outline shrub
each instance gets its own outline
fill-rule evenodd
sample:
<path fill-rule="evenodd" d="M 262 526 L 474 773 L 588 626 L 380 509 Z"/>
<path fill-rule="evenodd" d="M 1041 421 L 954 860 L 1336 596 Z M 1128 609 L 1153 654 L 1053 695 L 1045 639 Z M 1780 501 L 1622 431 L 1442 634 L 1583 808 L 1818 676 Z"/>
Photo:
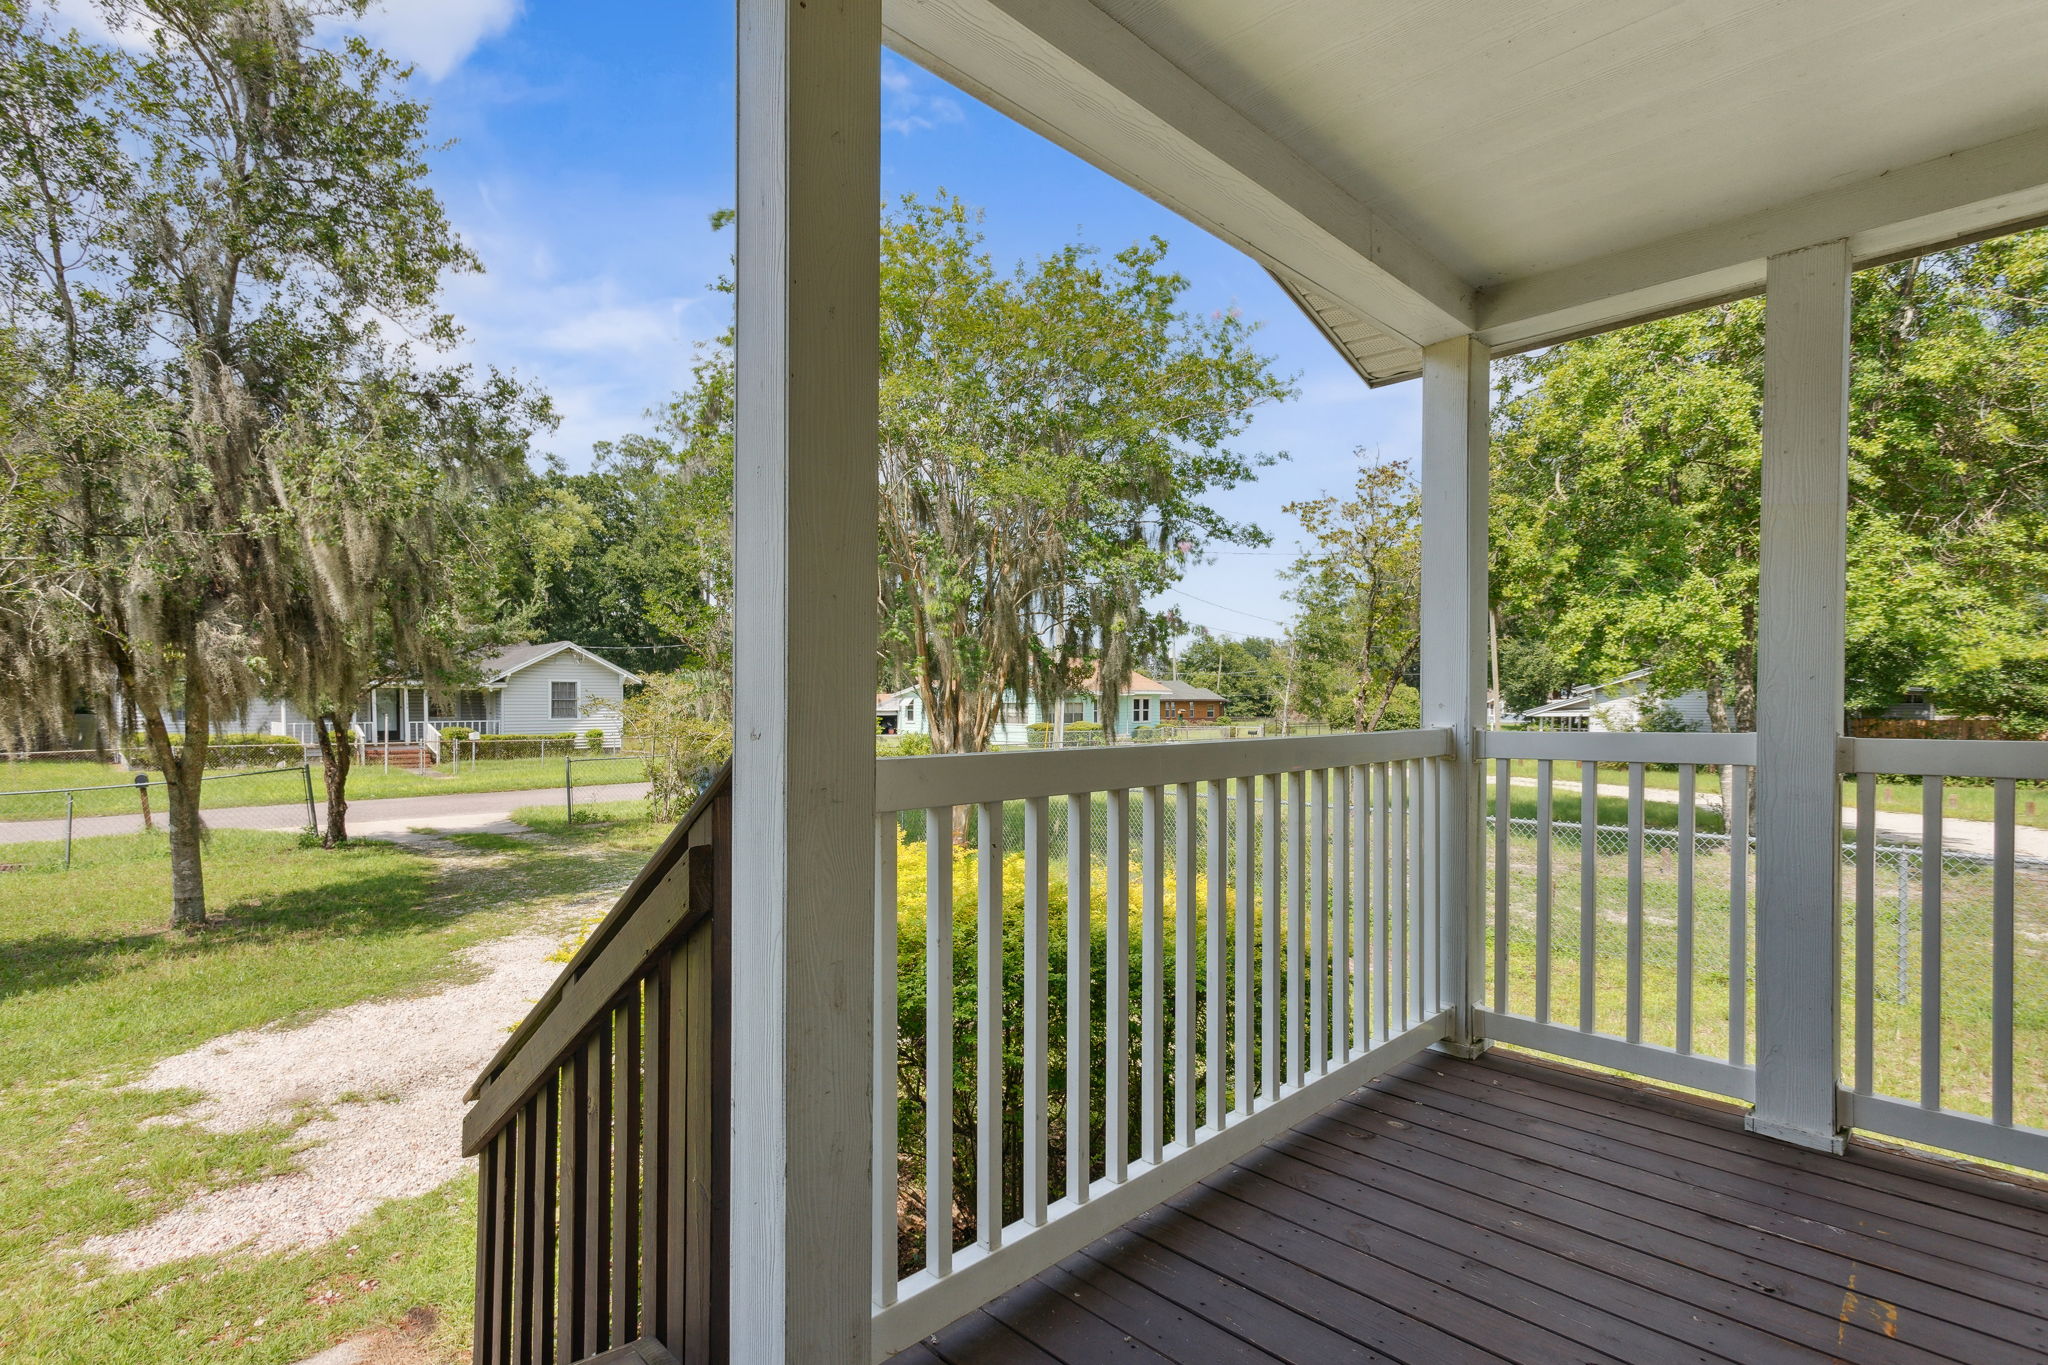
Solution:
<path fill-rule="evenodd" d="M 894 736 L 882 737 L 877 741 L 876 751 L 877 757 L 900 757 L 929 755 L 935 751 L 929 735 L 918 733 L 910 733 Z"/>
<path fill-rule="evenodd" d="M 456 741 L 462 744 L 462 757 L 474 756 L 481 760 L 544 757 L 560 755 L 575 748 L 578 740 L 576 732 L 563 732 L 541 735 L 474 735 L 466 730 L 457 736 L 452 728 L 443 730 L 443 759 L 449 758 Z"/>
<path fill-rule="evenodd" d="M 584 731 L 585 748 L 593 752 L 601 751 L 605 746 L 605 731 L 600 728 L 592 728 Z"/>
<path fill-rule="evenodd" d="M 1066 727 L 1067 733 L 1098 733 L 1102 731 L 1102 725 L 1096 722 L 1080 721 L 1069 723 Z"/>
<path fill-rule="evenodd" d="M 266 733 L 228 733 L 212 736 L 208 743 L 208 766 L 214 768 L 244 768 L 297 767 L 305 761 L 305 748 L 297 739 Z M 131 733 L 121 744 L 123 756 L 131 766 L 146 767 L 153 765 L 155 760 L 145 736 Z M 172 736 L 174 747 L 183 747 L 183 736 Z"/>

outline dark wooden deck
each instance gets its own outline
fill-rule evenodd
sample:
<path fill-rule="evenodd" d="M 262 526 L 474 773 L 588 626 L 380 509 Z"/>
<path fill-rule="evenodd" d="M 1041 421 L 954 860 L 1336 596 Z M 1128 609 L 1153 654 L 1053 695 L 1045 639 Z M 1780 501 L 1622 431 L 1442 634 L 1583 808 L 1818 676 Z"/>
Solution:
<path fill-rule="evenodd" d="M 1516 1362 L 1965 1362 L 1974 1365 L 2048 1361 L 2048 1192 L 1943 1163 L 1859 1145 L 1836 1159 L 1746 1135 L 1735 1110 L 1496 1053 L 1473 1063 L 1433 1055 L 1410 1063 L 1025 1285 L 894 1358 L 900 1365 L 1143 1362 Z"/>

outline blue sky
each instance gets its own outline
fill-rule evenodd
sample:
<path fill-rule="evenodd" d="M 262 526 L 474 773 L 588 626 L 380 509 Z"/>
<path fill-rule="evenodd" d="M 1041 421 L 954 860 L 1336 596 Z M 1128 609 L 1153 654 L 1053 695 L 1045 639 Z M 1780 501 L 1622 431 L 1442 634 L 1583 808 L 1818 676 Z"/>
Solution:
<path fill-rule="evenodd" d="M 453 283 L 447 302 L 469 333 L 464 357 L 517 371 L 553 395 L 564 421 L 544 446 L 574 468 L 588 463 L 590 443 L 645 427 L 643 412 L 684 382 L 694 346 L 718 332 L 723 309 L 705 287 L 726 267 L 731 237 L 708 230 L 710 212 L 734 202 L 733 6 L 719 0 L 394 0 L 363 27 L 391 52 L 419 66 L 415 92 L 432 103 L 435 135 L 455 142 L 433 157 L 436 188 L 489 273 Z M 1185 303 L 1201 312 L 1234 306 L 1266 325 L 1261 339 L 1282 372 L 1298 377 L 1299 399 L 1262 410 L 1241 445 L 1290 455 L 1253 484 L 1224 495 L 1230 515 L 1264 527 L 1275 541 L 1264 553 L 1223 553 L 1161 598 L 1191 621 L 1233 633 L 1274 633 L 1291 612 L 1280 575 L 1295 543 L 1283 503 L 1350 485 L 1357 446 L 1412 460 L 1418 441 L 1417 385 L 1368 391 L 1254 262 L 1101 172 L 892 54 L 884 58 L 883 186 L 889 198 L 946 188 L 984 211 L 988 246 L 1000 262 L 1031 258 L 1076 239 L 1110 250 L 1154 232 L 1171 242 L 1170 264 L 1193 282 Z M 84 0 L 63 0 L 62 10 L 77 16 Z"/>

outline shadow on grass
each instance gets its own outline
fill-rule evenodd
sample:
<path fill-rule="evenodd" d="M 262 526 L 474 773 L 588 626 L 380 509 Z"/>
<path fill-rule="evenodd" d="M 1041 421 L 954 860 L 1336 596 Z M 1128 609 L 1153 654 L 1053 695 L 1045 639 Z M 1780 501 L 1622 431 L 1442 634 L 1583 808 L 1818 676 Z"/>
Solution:
<path fill-rule="evenodd" d="M 206 958 L 253 948 L 344 937 L 357 940 L 412 934 L 444 926 L 489 903 L 480 901 L 473 907 L 433 898 L 437 877 L 433 865 L 421 858 L 414 865 L 384 866 L 368 875 L 289 890 L 255 900 L 234 897 L 233 888 L 223 886 L 208 927 L 196 933 L 121 925 L 100 933 L 53 930 L 0 938 L 0 1000 L 85 983 L 129 971 L 144 963 Z"/>

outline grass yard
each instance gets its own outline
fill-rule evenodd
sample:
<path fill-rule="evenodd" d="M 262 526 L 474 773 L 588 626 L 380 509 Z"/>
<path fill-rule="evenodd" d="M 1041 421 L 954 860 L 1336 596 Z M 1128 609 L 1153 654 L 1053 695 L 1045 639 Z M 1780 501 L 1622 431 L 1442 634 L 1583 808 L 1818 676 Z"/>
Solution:
<path fill-rule="evenodd" d="M 120 786 L 125 789 L 82 791 L 75 796 L 76 815 L 132 814 L 139 809 L 132 773 L 89 761 L 24 760 L 0 762 L 0 821 L 63 818 L 66 807 L 64 795 L 9 796 L 13 793 L 55 788 Z M 453 772 L 385 770 L 376 762 L 352 768 L 347 789 L 352 800 L 562 787 L 565 763 L 560 757 L 479 761 Z M 306 785 L 298 768 L 271 771 L 215 770 L 203 790 L 204 808 L 303 803 Z M 645 781 L 644 761 L 637 755 L 577 760 L 573 770 L 577 786 Z M 152 810 L 161 818 L 164 798 L 160 787 L 151 790 Z M 318 763 L 312 773 L 316 800 L 325 801 Z"/>
<path fill-rule="evenodd" d="M 473 1185 L 467 1176 L 418 1198 L 386 1205 L 338 1242 L 301 1253 L 191 1260 L 130 1274 L 77 1251 L 87 1237 L 143 1225 L 196 1195 L 288 1169 L 293 1162 L 292 1124 L 230 1135 L 150 1122 L 194 1097 L 120 1088 L 156 1061 L 224 1034 L 449 981 L 465 948 L 527 926 L 548 908 L 626 882 L 667 827 L 635 818 L 575 825 L 481 858 L 443 859 L 377 842 L 326 852 L 287 835 L 225 830 L 210 836 L 206 863 L 216 927 L 194 937 L 166 932 L 168 864 L 159 835 L 79 840 L 72 872 L 0 873 L 0 1150 L 0 1360 L 115 1365 L 218 1359 L 288 1365 L 354 1332 L 405 1321 L 439 1323 L 424 1339 L 431 1358 L 465 1359 L 473 1256 Z"/>
<path fill-rule="evenodd" d="M 1953 781 L 1943 784 L 1944 812 L 1952 818 L 1989 822 L 1993 819 L 1994 790 L 1988 785 L 1964 785 Z M 1877 810 L 1918 815 L 1922 810 L 1923 790 L 1919 783 L 1902 781 L 1877 783 Z M 2040 784 L 2020 783 L 2015 807 L 2018 824 L 2048 829 L 2048 788 Z M 1678 772 L 1645 769 L 1645 789 L 1676 792 L 1679 784 Z M 1718 768 L 1698 768 L 1695 787 L 1699 795 L 1720 799 L 1720 776 Z M 1600 764 L 1598 770 L 1600 785 L 1626 786 L 1628 779 L 1627 764 Z M 1580 763 L 1560 761 L 1553 764 L 1553 781 L 1577 783 L 1580 779 Z M 1512 760 L 1512 776 L 1534 780 L 1538 773 L 1536 760 Z M 1843 806 L 1852 809 L 1857 798 L 1854 779 L 1843 782 Z M 1645 802 L 1647 810 L 1668 802 Z"/>

